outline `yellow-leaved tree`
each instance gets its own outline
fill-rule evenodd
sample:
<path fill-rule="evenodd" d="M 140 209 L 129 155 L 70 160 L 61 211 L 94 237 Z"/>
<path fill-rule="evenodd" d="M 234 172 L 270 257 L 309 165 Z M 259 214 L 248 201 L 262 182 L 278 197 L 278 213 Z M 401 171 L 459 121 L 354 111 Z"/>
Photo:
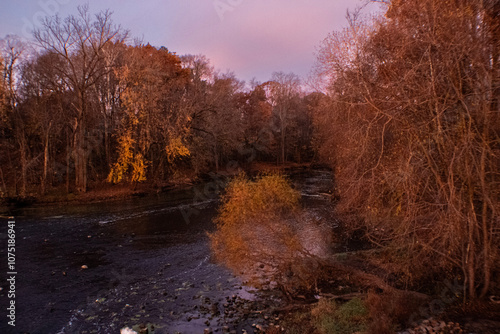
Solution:
<path fill-rule="evenodd" d="M 129 180 L 132 182 L 140 182 L 146 180 L 146 175 L 147 163 L 141 153 L 133 154 L 134 139 L 132 139 L 130 131 L 128 131 L 118 139 L 119 145 L 119 155 L 118 159 L 112 167 L 107 180 L 111 183 L 119 183 L 124 180 L 126 175 L 130 173 Z"/>
<path fill-rule="evenodd" d="M 223 203 L 216 221 L 217 231 L 210 235 L 212 250 L 217 260 L 222 263 L 256 287 L 278 287 L 291 295 L 300 290 L 312 288 L 323 273 L 322 259 L 327 256 L 331 233 L 327 227 L 320 224 L 301 209 L 299 203 L 300 194 L 293 188 L 288 180 L 280 175 L 264 175 L 251 182 L 245 175 L 239 175 L 230 182 L 222 199 Z"/>
<path fill-rule="evenodd" d="M 148 145 L 148 139 L 141 130 L 146 116 L 146 100 L 141 89 L 139 82 L 126 88 L 121 95 L 121 100 L 125 110 L 125 114 L 123 119 L 122 129 L 118 138 L 118 157 L 116 162 L 112 166 L 107 181 L 111 183 L 119 183 L 125 180 L 132 182 L 138 182 L 145 181 L 148 162 L 144 156 L 145 150 Z M 122 70 L 121 75 L 124 80 L 130 79 L 131 73 L 126 65 Z"/>
<path fill-rule="evenodd" d="M 124 65 L 116 71 L 122 90 L 120 99 L 123 109 L 121 129 L 118 131 L 117 138 L 119 148 L 117 159 L 112 165 L 107 180 L 113 183 L 118 183 L 124 181 L 137 182 L 146 181 L 148 174 L 157 179 L 163 179 L 164 174 L 171 173 L 176 160 L 190 156 L 190 151 L 185 143 L 189 132 L 189 126 L 190 119 L 187 111 L 183 104 L 182 94 L 188 81 L 188 72 L 181 67 L 180 58 L 164 48 L 157 49 L 149 45 L 144 46 L 128 47 L 124 53 Z"/>

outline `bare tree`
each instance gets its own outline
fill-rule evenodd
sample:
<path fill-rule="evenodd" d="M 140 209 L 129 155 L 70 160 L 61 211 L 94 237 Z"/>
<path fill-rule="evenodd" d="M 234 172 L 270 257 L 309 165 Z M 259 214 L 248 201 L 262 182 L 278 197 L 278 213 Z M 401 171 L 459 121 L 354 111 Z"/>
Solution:
<path fill-rule="evenodd" d="M 67 122 L 68 118 L 63 118 L 63 99 L 65 91 L 61 84 L 64 79 L 55 68 L 64 66 L 60 58 L 56 55 L 52 53 L 46 53 L 35 57 L 23 65 L 21 73 L 22 84 L 20 88 L 22 99 L 21 106 L 24 120 L 29 121 L 34 137 L 39 137 L 39 142 L 42 143 L 41 148 L 43 156 L 42 171 L 40 178 L 40 194 L 45 194 L 49 177 L 49 170 L 54 161 L 52 155 L 50 154 L 52 143 L 61 133 L 68 130 Z M 56 152 L 55 148 L 51 151 Z"/>
<path fill-rule="evenodd" d="M 104 49 L 109 44 L 123 41 L 128 34 L 119 27 L 113 24 L 111 18 L 111 12 L 105 11 L 98 14 L 92 20 L 88 6 L 80 6 L 76 17 L 72 15 L 63 20 L 58 16 L 48 17 L 42 23 L 42 27 L 35 30 L 34 36 L 39 45 L 46 50 L 59 56 L 64 61 L 65 66 L 57 69 L 65 79 L 64 83 L 76 96 L 74 107 L 76 112 L 73 118 L 73 158 L 75 162 L 75 184 L 78 191 L 85 192 L 87 188 L 87 166 L 89 151 L 87 144 L 87 131 L 86 124 L 88 116 L 89 92 L 99 79 L 106 75 L 112 69 L 104 60 Z"/>
<path fill-rule="evenodd" d="M 109 71 L 98 80 L 94 86 L 93 97 L 102 118 L 103 130 L 101 134 L 103 138 L 104 145 L 103 149 L 104 153 L 104 165 L 106 169 L 111 165 L 112 155 L 112 130 L 118 127 L 117 121 L 120 117 L 119 115 L 120 109 L 120 97 L 123 92 L 124 88 L 117 76 L 116 69 L 123 65 L 123 59 L 126 48 L 125 44 L 117 42 L 118 43 L 108 43 L 103 49 L 103 58 L 104 66 L 108 68 L 115 68 L 115 71 Z"/>
<path fill-rule="evenodd" d="M 353 228 L 362 228 L 373 243 L 393 249 L 394 259 L 409 280 L 445 270 L 463 277 L 464 291 L 470 298 L 483 297 L 489 291 L 493 272 L 498 272 L 500 208 L 500 160 L 498 102 L 498 33 L 498 22 L 490 19 L 492 9 L 479 1 L 438 2 L 428 1 L 395 1 L 389 6 L 385 17 L 360 36 L 356 32 L 365 29 L 354 24 L 342 35 L 331 35 L 322 50 L 320 61 L 330 76 L 330 105 L 323 109 L 329 116 L 319 115 L 323 133 L 331 137 L 326 154 L 330 154 L 335 167 L 340 200 L 337 210 Z M 354 39 L 350 44 L 347 35 Z"/>
<path fill-rule="evenodd" d="M 27 46 L 18 36 L 9 35 L 0 41 L 1 51 L 5 61 L 3 72 L 3 79 L 6 85 L 8 98 L 8 103 L 13 110 L 18 100 L 17 92 L 19 67 L 23 56 L 26 52 Z"/>
<path fill-rule="evenodd" d="M 273 108 L 273 112 L 277 120 L 277 132 L 279 133 L 280 143 L 280 149 L 279 160 L 282 164 L 286 162 L 286 145 L 287 133 L 293 116 L 293 112 L 297 105 L 300 92 L 300 80 L 297 75 L 290 73 L 286 74 L 282 72 L 274 72 L 270 81 L 266 83 L 269 88 L 269 99 Z"/>
<path fill-rule="evenodd" d="M 3 75 L 0 75 L 0 138 L 5 139 L 1 142 L 0 146 L 0 150 L 3 151 L 6 149 L 4 146 L 8 146 L 6 144 L 8 136 L 7 132 L 8 128 L 7 105 L 7 90 L 5 81 Z M 0 167 L 0 178 L 1 184 L 0 193 L 0 197 L 7 196 L 8 190 L 5 181 L 3 167 L 5 163 L 5 157 L 0 160 L 2 163 Z M 3 74 L 4 72 L 4 60 L 1 54 L 0 56 L 0 73 Z"/>

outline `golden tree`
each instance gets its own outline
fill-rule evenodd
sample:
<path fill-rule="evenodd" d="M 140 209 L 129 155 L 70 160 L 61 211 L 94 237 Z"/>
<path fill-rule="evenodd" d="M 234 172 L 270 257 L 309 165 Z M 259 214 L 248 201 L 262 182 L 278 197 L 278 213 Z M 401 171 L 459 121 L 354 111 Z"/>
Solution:
<path fill-rule="evenodd" d="M 311 288 L 322 274 L 321 259 L 328 254 L 328 248 L 330 240 L 330 230 L 302 212 L 299 205 L 299 193 L 291 187 L 290 182 L 280 175 L 266 175 L 252 181 L 240 174 L 228 185 L 219 214 L 216 219 L 217 231 L 210 235 L 212 250 L 217 260 L 225 265 L 257 287 L 267 287 L 276 285 L 288 293 L 293 293 L 296 289 Z"/>
<path fill-rule="evenodd" d="M 189 115 L 183 112 L 179 105 L 183 88 L 187 81 L 187 72 L 181 68 L 179 58 L 165 49 L 157 49 L 147 44 L 147 46 L 127 47 L 124 66 L 117 70 L 123 90 L 120 97 L 124 111 L 121 128 L 118 135 L 119 150 L 117 160 L 112 166 L 108 178 L 109 182 L 117 183 L 128 178 L 132 182 L 146 181 L 147 169 L 154 162 L 158 163 L 157 169 L 161 169 L 165 160 L 172 166 L 176 159 L 189 156 L 190 152 L 184 142 L 189 132 L 188 124 L 190 120 Z"/>

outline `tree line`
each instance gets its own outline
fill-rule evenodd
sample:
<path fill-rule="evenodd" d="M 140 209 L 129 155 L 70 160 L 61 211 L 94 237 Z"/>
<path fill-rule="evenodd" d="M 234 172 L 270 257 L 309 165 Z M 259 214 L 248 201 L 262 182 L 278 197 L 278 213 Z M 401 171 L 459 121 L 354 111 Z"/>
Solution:
<path fill-rule="evenodd" d="M 104 11 L 92 16 L 87 6 L 82 6 L 77 13 L 63 19 L 58 16 L 47 17 L 33 33 L 34 42 L 28 43 L 10 35 L 2 40 L 0 94 L 1 99 L 0 150 L 0 193 L 2 197 L 11 197 L 44 194 L 51 189 L 68 192 L 86 192 L 89 187 L 103 182 L 136 184 L 145 181 L 157 186 L 188 173 L 192 175 L 221 170 L 230 162 L 244 166 L 254 161 L 284 163 L 288 161 L 305 161 L 311 159 L 312 118 L 311 111 L 317 100 L 314 95 L 303 94 L 299 77 L 291 73 L 275 72 L 269 81 L 262 83 L 253 81 L 247 86 L 233 74 L 216 71 L 204 55 L 178 55 L 164 47 L 156 47 L 142 43 L 131 43 L 127 31 L 113 23 L 111 11 Z"/>

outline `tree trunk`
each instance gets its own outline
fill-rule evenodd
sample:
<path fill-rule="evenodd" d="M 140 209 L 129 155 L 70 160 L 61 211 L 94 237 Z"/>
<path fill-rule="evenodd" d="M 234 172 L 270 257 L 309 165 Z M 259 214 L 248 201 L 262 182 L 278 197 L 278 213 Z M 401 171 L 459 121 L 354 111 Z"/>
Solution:
<path fill-rule="evenodd" d="M 483 201 L 482 219 L 483 241 L 482 239 L 483 245 L 483 254 L 484 258 L 483 269 L 483 286 L 480 294 L 480 298 L 485 297 L 490 287 L 491 275 L 491 257 L 490 253 L 491 247 L 491 243 L 489 234 L 489 230 L 487 220 L 487 203 Z"/>
<path fill-rule="evenodd" d="M 44 195 L 46 191 L 46 186 L 48 170 L 49 150 L 49 139 L 52 122 L 50 122 L 44 139 L 44 155 L 43 172 L 41 182 L 41 194 Z"/>
<path fill-rule="evenodd" d="M 26 145 L 24 137 L 23 137 L 21 138 L 20 139 L 20 153 L 21 173 L 21 189 L 20 194 L 22 197 L 26 196 L 27 182 L 27 164 L 26 149 Z"/>
<path fill-rule="evenodd" d="M 70 148 L 71 148 L 70 144 L 69 133 L 67 135 L 66 160 L 66 193 L 69 194 L 70 188 L 70 155 L 71 157 Z"/>
<path fill-rule="evenodd" d="M 2 187 L 3 189 L 1 190 L 0 197 L 7 196 L 8 196 L 8 192 L 4 177 L 3 173 L 3 169 L 1 167 L 0 169 L 0 178 L 2 182 Z"/>
<path fill-rule="evenodd" d="M 87 175 L 86 171 L 87 167 L 86 155 L 84 143 L 84 132 L 83 127 L 80 127 L 77 132 L 76 140 L 75 145 L 75 175 L 76 177 L 75 182 L 76 190 L 79 192 L 86 192 L 87 182 Z"/>
<path fill-rule="evenodd" d="M 217 142 L 215 142 L 214 149 L 214 155 L 215 165 L 216 173 L 218 173 L 219 169 L 219 157 L 217 145 Z"/>
<path fill-rule="evenodd" d="M 85 126 L 86 104 L 86 100 L 85 93 L 81 91 L 80 96 L 80 100 L 79 113 L 77 123 L 75 140 L 74 144 L 75 162 L 75 181 L 76 191 L 84 193 L 87 189 L 87 155 L 85 141 Z"/>
<path fill-rule="evenodd" d="M 281 135 L 281 161 L 283 165 L 286 162 L 285 157 L 285 137 L 284 128 L 282 128 Z"/>
<path fill-rule="evenodd" d="M 107 115 L 105 113 L 104 120 L 104 136 L 105 154 L 105 158 L 106 164 L 108 167 L 111 166 L 111 154 L 109 138 L 109 124 Z"/>
<path fill-rule="evenodd" d="M 281 107 L 280 109 L 280 116 L 281 136 L 281 144 L 280 142 L 281 150 L 281 163 L 284 164 L 285 162 L 285 132 L 286 126 L 285 121 L 285 113 Z"/>
<path fill-rule="evenodd" d="M 475 284 L 476 280 L 475 273 L 475 256 L 476 252 L 475 245 L 475 239 L 474 241 L 475 234 L 473 228 L 476 222 L 469 221 L 469 230 L 468 247 L 467 252 L 466 269 L 468 282 L 468 286 L 467 286 L 469 298 L 473 300 L 476 298 L 476 291 Z"/>

